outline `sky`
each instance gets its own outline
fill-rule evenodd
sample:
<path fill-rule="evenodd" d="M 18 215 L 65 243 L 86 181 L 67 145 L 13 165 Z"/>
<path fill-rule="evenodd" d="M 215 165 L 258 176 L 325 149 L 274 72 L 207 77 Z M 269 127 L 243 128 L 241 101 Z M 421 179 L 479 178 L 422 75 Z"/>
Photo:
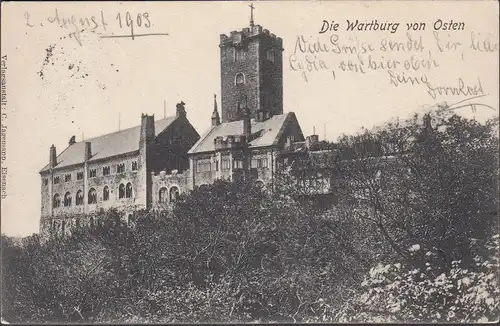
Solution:
<path fill-rule="evenodd" d="M 6 129 L 3 168 L 7 168 L 1 206 L 1 232 L 13 236 L 26 236 L 38 231 L 40 214 L 40 171 L 48 162 L 50 145 L 54 144 L 60 154 L 73 134 L 78 141 L 140 124 L 141 113 L 154 114 L 157 119 L 164 117 L 164 101 L 167 116 L 175 114 L 175 104 L 184 100 L 189 121 L 202 134 L 209 128 L 214 94 L 220 99 L 220 35 L 249 26 L 251 2 L 123 2 L 89 3 L 59 2 L 2 2 L 2 93 L 7 101 L 2 107 L 2 126 Z M 284 112 L 295 112 L 305 136 L 316 132 L 321 139 L 335 140 L 339 135 L 356 133 L 362 127 L 370 128 L 398 116 L 403 118 L 445 102 L 450 104 L 478 96 L 474 101 L 487 106 L 478 106 L 474 112 L 468 107 L 455 110 L 457 114 L 482 121 L 499 115 L 498 3 L 494 1 L 433 1 L 394 2 L 330 1 L 255 1 L 254 21 L 283 39 Z M 104 36 L 129 35 L 133 32 L 136 37 L 109 38 Z"/>

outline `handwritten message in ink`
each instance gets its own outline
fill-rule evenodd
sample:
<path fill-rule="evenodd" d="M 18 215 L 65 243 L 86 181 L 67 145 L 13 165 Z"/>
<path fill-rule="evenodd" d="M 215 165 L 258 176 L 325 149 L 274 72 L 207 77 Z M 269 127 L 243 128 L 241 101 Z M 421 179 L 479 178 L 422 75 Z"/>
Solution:
<path fill-rule="evenodd" d="M 348 20 L 341 22 L 324 20 L 318 24 L 318 32 L 314 35 L 297 35 L 292 49 L 285 63 L 292 72 L 300 74 L 303 81 L 308 82 L 317 74 L 329 74 L 334 81 L 341 80 L 347 73 L 360 75 L 379 74 L 383 77 L 382 81 L 395 88 L 404 86 L 421 87 L 433 100 L 443 95 L 470 96 L 482 95 L 486 92 L 481 82 L 481 76 L 466 80 L 446 67 L 448 60 L 460 60 L 467 65 L 467 60 L 475 61 L 499 55 L 499 43 L 489 32 L 467 30 L 467 22 L 438 19 L 432 22 L 409 22 L 383 21 L 375 19 L 370 21 Z M 432 78 L 439 72 L 445 72 L 450 81 L 446 84 Z"/>
<path fill-rule="evenodd" d="M 31 28 L 43 28 L 49 26 L 56 26 L 64 30 L 69 30 L 69 37 L 73 38 L 77 41 L 79 45 L 82 45 L 82 32 L 87 31 L 100 34 L 100 38 L 129 38 L 133 40 L 138 37 L 151 36 L 167 36 L 169 33 L 156 33 L 151 30 L 153 26 L 152 18 L 148 12 L 128 12 L 130 11 L 112 13 L 101 11 L 93 15 L 78 15 L 73 13 L 63 12 L 56 7 L 53 14 L 45 17 L 35 17 L 27 11 L 24 15 L 25 25 Z M 109 31 L 115 31 L 117 30 L 122 34 L 117 34 Z"/>

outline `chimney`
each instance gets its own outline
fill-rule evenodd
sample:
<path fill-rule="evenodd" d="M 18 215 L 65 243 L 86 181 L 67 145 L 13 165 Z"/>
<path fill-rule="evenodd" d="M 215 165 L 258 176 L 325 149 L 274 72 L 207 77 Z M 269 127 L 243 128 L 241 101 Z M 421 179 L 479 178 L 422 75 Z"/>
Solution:
<path fill-rule="evenodd" d="M 84 160 L 87 161 L 92 157 L 91 142 L 85 142 L 85 149 L 84 156 Z"/>
<path fill-rule="evenodd" d="M 70 146 L 76 143 L 75 136 L 74 134 L 70 139 L 69 142 L 69 146 Z"/>
<path fill-rule="evenodd" d="M 216 126 L 220 124 L 220 118 L 217 107 L 216 94 L 214 94 L 214 109 L 211 118 L 211 123 L 212 127 Z"/>
<path fill-rule="evenodd" d="M 176 104 L 176 115 L 177 117 L 182 116 L 186 116 L 185 104 L 182 100 L 180 103 Z"/>
<path fill-rule="evenodd" d="M 50 168 L 54 168 L 57 164 L 57 160 L 56 149 L 54 145 L 52 144 L 51 148 L 50 146 L 50 151 L 49 166 Z"/>
<path fill-rule="evenodd" d="M 140 142 L 144 142 L 143 141 L 147 142 L 147 143 L 155 138 L 155 130 L 154 115 L 141 114 L 141 125 L 140 138 Z"/>

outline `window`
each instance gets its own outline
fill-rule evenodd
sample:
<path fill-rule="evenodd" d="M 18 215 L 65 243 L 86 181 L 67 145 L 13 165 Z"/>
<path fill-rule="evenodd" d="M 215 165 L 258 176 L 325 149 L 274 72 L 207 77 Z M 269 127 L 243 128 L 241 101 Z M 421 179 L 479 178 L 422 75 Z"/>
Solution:
<path fill-rule="evenodd" d="M 96 169 L 90 169 L 89 174 L 91 179 L 92 178 L 93 178 L 97 176 L 96 171 Z"/>
<path fill-rule="evenodd" d="M 214 167 L 213 170 L 215 171 L 219 171 L 219 163 L 220 162 L 217 161 L 213 162 Z"/>
<path fill-rule="evenodd" d="M 138 169 L 138 165 L 136 161 L 135 161 L 133 162 L 132 163 L 132 171 L 136 171 Z"/>
<path fill-rule="evenodd" d="M 83 178 L 83 174 L 84 176 L 83 172 L 77 172 L 77 180 L 82 180 Z"/>
<path fill-rule="evenodd" d="M 44 178 L 43 181 L 43 185 L 46 186 L 48 185 L 48 178 Z"/>
<path fill-rule="evenodd" d="M 105 201 L 109 200 L 109 187 L 107 186 L 105 186 L 103 190 L 103 201 Z"/>
<path fill-rule="evenodd" d="M 76 206 L 83 205 L 84 198 L 83 197 L 83 192 L 80 190 L 79 190 L 76 195 L 76 203 L 74 204 L 78 205 Z"/>
<path fill-rule="evenodd" d="M 233 168 L 236 169 L 242 169 L 243 167 L 243 162 L 244 161 L 235 159 L 234 161 L 233 159 Z"/>
<path fill-rule="evenodd" d="M 167 200 L 167 188 L 163 187 L 159 190 L 159 202 L 161 203 L 165 203 Z"/>
<path fill-rule="evenodd" d="M 127 183 L 126 188 L 126 196 L 127 198 L 131 198 L 132 196 L 132 185 L 131 183 Z"/>
<path fill-rule="evenodd" d="M 258 180 L 255 182 L 255 186 L 258 188 L 262 188 L 264 187 L 264 183 L 262 181 Z"/>
<path fill-rule="evenodd" d="M 131 214 L 128 215 L 128 219 L 127 221 L 128 225 L 132 225 L 130 224 L 134 222 L 134 220 L 133 215 Z"/>
<path fill-rule="evenodd" d="M 245 51 L 242 49 L 235 49 L 234 52 L 234 60 L 235 62 L 239 61 L 243 61 L 245 58 Z"/>
<path fill-rule="evenodd" d="M 179 189 L 175 186 L 170 189 L 170 202 L 173 202 L 177 200 L 179 196 Z"/>
<path fill-rule="evenodd" d="M 119 164 L 117 166 L 117 173 L 121 173 L 125 172 L 125 164 L 123 163 Z"/>
<path fill-rule="evenodd" d="M 125 188 L 124 184 L 120 184 L 119 187 L 119 199 L 121 199 L 125 197 Z"/>
<path fill-rule="evenodd" d="M 64 206 L 67 207 L 71 206 L 72 198 L 71 194 L 69 193 L 71 192 L 67 192 L 64 197 Z"/>
<path fill-rule="evenodd" d="M 53 208 L 59 208 L 60 206 L 60 198 L 59 194 L 55 194 L 53 198 Z"/>
<path fill-rule="evenodd" d="M 268 166 L 268 162 L 266 157 L 262 158 L 256 158 L 252 159 L 251 166 L 251 168 L 264 168 Z"/>
<path fill-rule="evenodd" d="M 223 161 L 222 159 L 221 169 L 224 170 L 229 170 L 230 168 L 230 161 L 228 159 L 224 159 Z"/>
<path fill-rule="evenodd" d="M 197 163 L 196 168 L 196 172 L 207 172 L 211 171 L 211 164 L 209 161 L 199 160 L 195 163 Z"/>
<path fill-rule="evenodd" d="M 103 176 L 106 176 L 110 174 L 110 168 L 109 166 L 105 166 L 104 168 L 103 166 Z"/>
<path fill-rule="evenodd" d="M 92 215 L 90 218 L 90 225 L 92 229 L 94 226 L 94 219 Z"/>
<path fill-rule="evenodd" d="M 54 184 L 58 184 L 60 182 L 60 178 L 61 177 L 58 176 L 54 177 L 53 182 Z"/>
<path fill-rule="evenodd" d="M 66 222 L 64 219 L 62 222 L 62 234 L 66 233 L 65 232 L 65 228 Z"/>
<path fill-rule="evenodd" d="M 275 54 L 273 50 L 271 49 L 269 50 L 268 50 L 266 54 L 268 62 L 269 61 L 274 62 L 275 60 Z"/>
<path fill-rule="evenodd" d="M 235 84 L 238 85 L 243 85 L 245 82 L 245 77 L 243 73 L 238 73 L 237 75 L 236 73 L 235 80 Z"/>
<path fill-rule="evenodd" d="M 88 204 L 96 204 L 97 202 L 97 197 L 96 192 L 94 188 L 91 188 L 88 193 Z"/>
<path fill-rule="evenodd" d="M 81 226 L 80 221 L 80 219 L 78 218 L 76 218 L 76 227 L 79 228 Z"/>
<path fill-rule="evenodd" d="M 67 182 L 71 181 L 71 174 L 66 174 L 64 178 L 65 180 L 65 182 Z"/>

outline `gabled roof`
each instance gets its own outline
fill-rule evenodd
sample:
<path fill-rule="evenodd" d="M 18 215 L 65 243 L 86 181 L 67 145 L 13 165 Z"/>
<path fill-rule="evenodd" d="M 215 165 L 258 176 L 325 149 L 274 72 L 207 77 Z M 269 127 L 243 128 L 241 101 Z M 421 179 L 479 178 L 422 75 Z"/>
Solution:
<path fill-rule="evenodd" d="M 293 120 L 297 121 L 293 112 L 288 112 L 287 114 L 275 115 L 264 121 L 255 121 L 255 119 L 251 120 L 252 139 L 249 144 L 250 147 L 263 147 L 277 145 L 281 137 L 287 122 Z M 214 139 L 219 136 L 224 137 L 231 135 L 243 135 L 243 120 L 237 121 L 222 123 L 217 126 L 212 127 L 209 131 L 198 140 L 188 152 L 188 154 L 207 152 L 214 151 Z"/>
<path fill-rule="evenodd" d="M 70 166 L 76 164 L 84 163 L 84 158 L 85 142 L 90 142 L 91 146 L 92 156 L 89 162 L 132 152 L 139 150 L 139 145 L 141 125 L 96 137 L 75 143 L 69 146 L 57 156 L 57 164 L 55 168 L 60 168 Z M 176 120 L 177 116 L 167 117 L 167 118 L 155 121 L 155 136 L 157 136 L 170 126 Z M 48 171 L 49 167 L 48 163 L 40 172 Z"/>

